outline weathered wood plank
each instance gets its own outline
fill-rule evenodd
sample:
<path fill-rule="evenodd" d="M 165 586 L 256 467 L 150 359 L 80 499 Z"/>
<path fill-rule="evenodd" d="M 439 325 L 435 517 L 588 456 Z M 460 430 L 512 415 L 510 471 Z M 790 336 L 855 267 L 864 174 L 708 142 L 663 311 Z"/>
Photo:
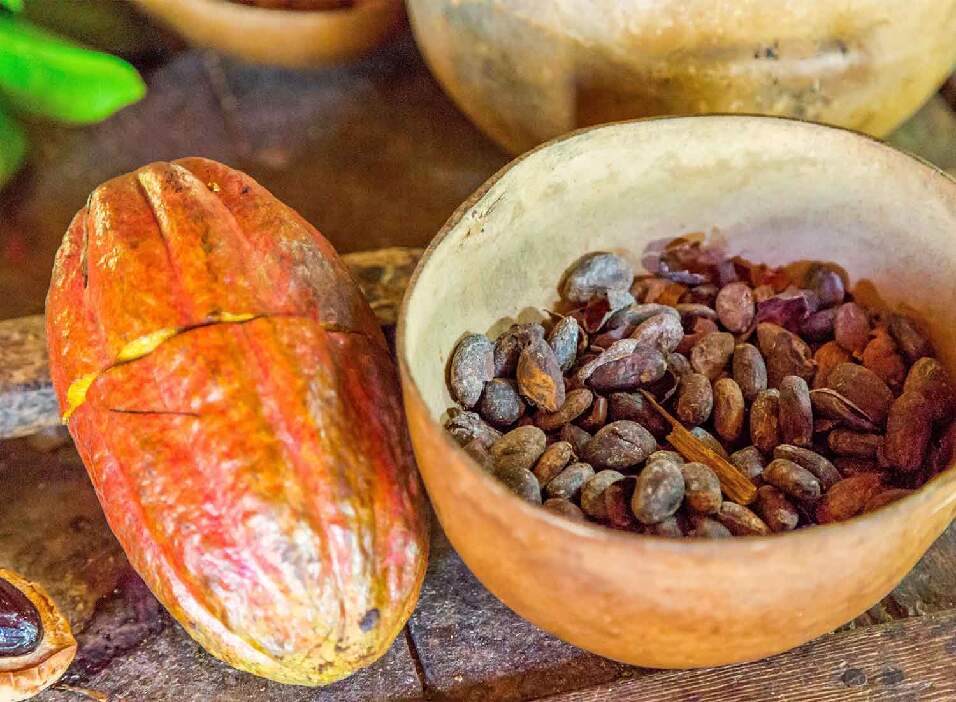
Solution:
<path fill-rule="evenodd" d="M 786 653 L 754 663 L 702 670 L 660 672 L 547 698 L 551 702 L 595 702 L 612 699 L 622 702 L 758 702 L 796 700 L 823 702 L 939 701 L 956 699 L 956 611 L 951 611 L 827 636 Z"/>

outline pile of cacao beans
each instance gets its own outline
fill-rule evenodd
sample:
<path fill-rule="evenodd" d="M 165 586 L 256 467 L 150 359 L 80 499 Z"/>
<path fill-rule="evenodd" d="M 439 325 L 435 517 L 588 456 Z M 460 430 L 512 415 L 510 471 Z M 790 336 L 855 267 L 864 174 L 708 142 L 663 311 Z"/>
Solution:
<path fill-rule="evenodd" d="M 847 519 L 902 497 L 948 466 L 956 439 L 954 389 L 921 324 L 911 316 L 866 306 L 854 298 L 839 267 L 822 263 L 773 267 L 728 256 L 692 237 L 672 240 L 654 263 L 654 273 L 637 275 L 626 258 L 604 251 L 579 258 L 559 284 L 561 301 L 545 323 L 514 324 L 494 340 L 479 332 L 463 335 L 450 360 L 447 383 L 459 406 L 449 409 L 446 428 L 475 461 L 521 497 L 569 519 L 594 521 L 616 529 L 673 537 L 716 537 L 762 535 Z M 645 391 L 682 423 L 703 445 L 729 461 L 758 488 L 750 505 L 729 501 L 712 466 L 687 460 L 667 442 L 672 425 L 650 402 Z"/>

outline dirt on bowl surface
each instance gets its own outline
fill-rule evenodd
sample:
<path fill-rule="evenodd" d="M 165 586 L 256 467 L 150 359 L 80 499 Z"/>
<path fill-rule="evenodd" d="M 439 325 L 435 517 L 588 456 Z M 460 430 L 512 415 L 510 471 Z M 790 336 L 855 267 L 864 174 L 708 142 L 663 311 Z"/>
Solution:
<path fill-rule="evenodd" d="M 878 290 L 885 305 L 916 310 L 932 324 L 928 331 L 942 363 L 952 373 L 956 365 L 956 309 L 949 294 L 956 263 L 951 237 L 956 228 L 956 182 L 932 167 L 857 133 L 777 118 L 710 116 L 621 123 L 578 132 L 535 149 L 499 172 L 456 212 L 426 251 L 406 296 L 397 334 L 405 403 L 418 463 L 437 514 L 453 545 L 482 583 L 519 614 L 566 641 L 608 657 L 636 665 L 671 668 L 709 666 L 756 659 L 791 648 L 835 628 L 863 612 L 892 589 L 956 515 L 956 472 L 950 466 L 914 493 L 886 507 L 842 522 L 765 537 L 678 540 L 624 533 L 574 521 L 526 503 L 479 468 L 442 427 L 443 412 L 455 401 L 447 389 L 445 370 L 464 329 L 498 334 L 512 324 L 537 321 L 558 302 L 560 274 L 587 251 L 611 251 L 641 270 L 640 251 L 659 251 L 676 233 L 697 231 L 745 258 L 777 266 L 799 260 L 837 261 L 857 284 L 857 291 Z"/>

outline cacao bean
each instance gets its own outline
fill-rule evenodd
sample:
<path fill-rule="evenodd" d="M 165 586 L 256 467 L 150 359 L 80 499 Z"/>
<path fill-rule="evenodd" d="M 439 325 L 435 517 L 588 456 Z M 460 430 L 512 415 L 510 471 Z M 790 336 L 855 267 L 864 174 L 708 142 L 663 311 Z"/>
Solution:
<path fill-rule="evenodd" d="M 771 485 L 763 485 L 758 489 L 756 506 L 759 514 L 772 532 L 780 532 L 794 530 L 799 522 L 799 513 L 794 506 L 779 489 Z"/>
<path fill-rule="evenodd" d="M 691 350 L 690 362 L 694 370 L 706 376 L 711 380 L 717 378 L 727 365 L 734 351 L 735 341 L 732 334 L 725 332 L 713 332 L 700 339 Z"/>
<path fill-rule="evenodd" d="M 479 440 L 475 439 L 470 442 L 463 447 L 466 453 L 485 471 L 489 473 L 495 473 L 494 460 L 487 448 Z"/>
<path fill-rule="evenodd" d="M 608 517 L 604 495 L 607 488 L 617 481 L 622 480 L 625 476 L 617 471 L 611 470 L 602 470 L 589 479 L 583 486 L 580 499 L 581 507 L 585 514 L 602 521 Z"/>
<path fill-rule="evenodd" d="M 669 450 L 657 450 L 650 454 L 646 460 L 648 464 L 657 460 L 666 460 L 681 465 L 684 463 L 683 457 L 675 451 Z"/>
<path fill-rule="evenodd" d="M 798 332 L 809 316 L 816 311 L 817 301 L 812 292 L 790 288 L 758 303 L 756 319 L 758 323 L 771 323 L 779 325 L 792 332 Z"/>
<path fill-rule="evenodd" d="M 685 532 L 681 525 L 680 520 L 673 516 L 656 523 L 645 526 L 646 533 L 656 536 L 670 538 L 681 538 L 685 536 Z"/>
<path fill-rule="evenodd" d="M 724 500 L 715 518 L 722 524 L 735 536 L 767 535 L 772 532 L 765 522 L 748 508 L 733 502 Z"/>
<path fill-rule="evenodd" d="M 684 500 L 688 509 L 700 514 L 714 514 L 719 510 L 722 500 L 720 483 L 715 473 L 710 467 L 700 463 L 693 462 L 689 463 L 678 463 L 683 477 L 685 489 Z"/>
<path fill-rule="evenodd" d="M 573 376 L 576 382 L 583 385 L 600 366 L 624 358 L 637 350 L 639 344 L 636 340 L 628 338 L 614 343 L 596 356 L 590 359 L 584 358 L 579 359 L 579 367 Z"/>
<path fill-rule="evenodd" d="M 807 272 L 804 283 L 806 288 L 814 292 L 816 296 L 821 309 L 833 307 L 842 303 L 845 296 L 845 285 L 842 277 L 837 272 L 822 264 L 814 264 Z"/>
<path fill-rule="evenodd" d="M 837 366 L 830 374 L 828 378 L 828 387 L 842 395 L 863 411 L 866 417 L 875 424 L 882 425 L 886 419 L 890 406 L 893 402 L 894 396 L 882 379 L 869 369 L 853 363 L 844 363 Z"/>
<path fill-rule="evenodd" d="M 875 473 L 880 472 L 880 468 L 875 460 L 850 457 L 837 457 L 832 460 L 835 466 L 843 477 L 848 477 L 862 473 Z"/>
<path fill-rule="evenodd" d="M 758 342 L 758 347 L 765 360 L 769 357 L 775 347 L 778 340 L 793 334 L 779 325 L 767 322 L 762 322 L 757 325 L 756 330 Z"/>
<path fill-rule="evenodd" d="M 707 283 L 695 286 L 689 289 L 682 298 L 682 302 L 714 306 L 719 289 L 716 285 Z"/>
<path fill-rule="evenodd" d="M 701 339 L 709 334 L 720 331 L 719 327 L 716 322 L 704 317 L 699 317 L 694 320 L 692 327 L 684 336 L 680 343 L 676 348 L 676 352 L 683 354 L 689 354 L 693 348 Z"/>
<path fill-rule="evenodd" d="M 732 367 L 734 379 L 739 386 L 746 401 L 751 403 L 760 392 L 767 389 L 767 371 L 765 361 L 759 350 L 751 344 L 737 344 L 734 351 Z"/>
<path fill-rule="evenodd" d="M 567 392 L 562 406 L 555 412 L 539 412 L 535 417 L 535 424 L 545 431 L 553 431 L 570 423 L 586 412 L 593 402 L 594 397 L 592 392 L 585 388 L 579 388 Z"/>
<path fill-rule="evenodd" d="M 675 463 L 663 460 L 658 460 L 644 468 L 638 476 L 631 504 L 634 515 L 641 523 L 649 525 L 661 522 L 675 514 L 680 506 L 684 496 L 684 482 L 680 467 Z"/>
<path fill-rule="evenodd" d="M 490 448 L 490 452 L 495 462 L 496 471 L 516 469 L 531 469 L 546 449 L 546 436 L 542 430 L 533 426 L 524 426 L 512 430 L 497 440 Z"/>
<path fill-rule="evenodd" d="M 515 373 L 520 354 L 523 348 L 535 339 L 544 339 L 544 329 L 542 325 L 537 323 L 529 323 L 525 324 L 514 324 L 507 330 L 498 336 L 494 344 L 494 364 L 496 377 L 512 377 Z"/>
<path fill-rule="evenodd" d="M 553 327 L 547 338 L 562 372 L 566 372 L 573 366 L 577 356 L 578 343 L 580 338 L 580 328 L 577 321 L 571 316 L 561 318 Z M 497 360 L 497 347 L 496 349 L 496 362 Z"/>
<path fill-rule="evenodd" d="M 620 480 L 612 483 L 604 492 L 605 508 L 609 525 L 616 529 L 631 530 L 635 528 L 638 523 L 631 510 L 630 506 L 636 484 L 636 478 L 632 476 L 627 476 Z"/>
<path fill-rule="evenodd" d="M 730 538 L 732 534 L 729 529 L 719 522 L 714 519 L 701 515 L 690 515 L 691 528 L 687 535 L 694 538 Z"/>
<path fill-rule="evenodd" d="M 496 472 L 497 479 L 507 488 L 523 500 L 533 504 L 542 504 L 542 499 L 540 485 L 530 470 L 513 466 L 509 466 L 505 468 L 499 468 Z"/>
<path fill-rule="evenodd" d="M 521 399 L 513 381 L 505 379 L 495 378 L 485 384 L 477 409 L 481 417 L 497 428 L 503 428 L 508 427 L 520 419 L 526 411 L 526 405 Z"/>
<path fill-rule="evenodd" d="M 934 422 L 952 415 L 956 396 L 948 373 L 944 366 L 935 358 L 927 357 L 922 357 L 914 363 L 907 374 L 903 388 L 905 392 L 913 392 L 923 395 L 929 403 L 931 416 Z"/>
<path fill-rule="evenodd" d="M 571 464 L 551 480 L 545 488 L 545 493 L 551 498 L 562 498 L 572 500 L 577 499 L 585 483 L 593 477 L 595 473 L 591 465 L 579 462 Z"/>
<path fill-rule="evenodd" d="M 772 453 L 775 447 L 780 443 L 779 413 L 780 395 L 778 390 L 770 389 L 759 393 L 751 406 L 750 427 L 751 440 L 754 446 L 766 455 Z"/>
<path fill-rule="evenodd" d="M 897 500 L 912 494 L 915 490 L 899 488 L 890 488 L 874 493 L 867 501 L 863 510 L 865 512 L 870 512 L 880 508 Z"/>
<path fill-rule="evenodd" d="M 673 352 L 680 343 L 684 335 L 684 331 L 679 319 L 671 314 L 661 313 L 641 323 L 630 337 L 637 341 L 639 346 L 656 349 L 665 353 Z"/>
<path fill-rule="evenodd" d="M 587 522 L 586 518 L 583 512 L 579 507 L 569 500 L 562 498 L 549 498 L 543 502 L 543 507 L 550 512 L 559 516 L 567 518 L 577 522 Z"/>
<path fill-rule="evenodd" d="M 558 362 L 550 345 L 544 339 L 533 339 L 520 353 L 516 374 L 518 385 L 522 395 L 537 407 L 549 412 L 555 412 L 565 403 L 565 384 Z"/>
<path fill-rule="evenodd" d="M 923 466 L 932 431 L 933 408 L 929 400 L 917 392 L 905 392 L 893 402 L 889 412 L 884 448 L 886 459 L 895 467 L 905 472 L 916 472 Z"/>
<path fill-rule="evenodd" d="M 840 364 L 851 362 L 852 358 L 848 352 L 841 346 L 834 341 L 829 341 L 818 348 L 813 357 L 816 364 L 816 370 L 813 381 L 813 389 L 826 388 L 830 372 Z"/>
<path fill-rule="evenodd" d="M 785 377 L 792 375 L 811 381 L 817 369 L 812 358 L 812 352 L 809 346 L 801 339 L 793 334 L 787 332 L 778 336 L 769 355 L 765 354 L 767 366 L 768 384 L 770 388 L 779 388 L 780 384 Z"/>
<path fill-rule="evenodd" d="M 842 478 L 841 474 L 833 463 L 818 453 L 808 449 L 786 444 L 775 447 L 773 454 L 774 458 L 785 459 L 797 464 L 811 472 L 820 482 L 823 490 L 826 491 Z"/>
<path fill-rule="evenodd" d="M 762 480 L 761 476 L 766 464 L 766 461 L 762 453 L 754 446 L 748 446 L 737 451 L 730 455 L 729 459 L 731 463 L 755 484 L 759 484 Z"/>
<path fill-rule="evenodd" d="M 818 523 L 822 524 L 843 521 L 857 515 L 863 511 L 870 498 L 882 490 L 882 476 L 877 473 L 860 473 L 844 479 L 833 486 L 826 494 L 816 508 L 816 518 Z"/>
<path fill-rule="evenodd" d="M 588 382 L 591 387 L 600 392 L 606 392 L 626 390 L 632 390 L 640 386 L 652 383 L 662 378 L 667 370 L 667 361 L 661 352 L 652 348 L 640 347 L 632 353 L 622 358 L 605 364 L 595 369 Z"/>
<path fill-rule="evenodd" d="M 717 321 L 717 312 L 713 309 L 705 304 L 693 303 L 680 303 L 674 307 L 680 315 L 683 326 L 686 331 L 691 331 L 695 321 L 699 318 L 704 318 L 713 321 Z"/>
<path fill-rule="evenodd" d="M 601 428 L 606 424 L 608 403 L 606 399 L 602 396 L 596 396 L 591 406 L 590 412 L 579 420 L 579 424 L 588 431 L 595 431 Z"/>
<path fill-rule="evenodd" d="M 761 476 L 765 482 L 778 488 L 788 495 L 798 500 L 805 501 L 812 501 L 819 498 L 822 491 L 820 482 L 813 473 L 799 465 L 787 459 L 775 459 L 767 465 Z"/>
<path fill-rule="evenodd" d="M 721 289 L 717 296 L 715 304 L 717 315 L 722 325 L 729 331 L 733 333 L 742 333 L 748 330 L 753 323 L 756 313 L 755 303 L 752 289 L 744 282 L 733 282 Z"/>
<path fill-rule="evenodd" d="M 801 324 L 800 331 L 802 336 L 813 341 L 824 341 L 833 337 L 835 330 L 835 322 L 838 310 L 834 308 L 822 310 L 811 315 Z"/>
<path fill-rule="evenodd" d="M 797 376 L 787 376 L 780 382 L 779 413 L 779 428 L 781 437 L 784 442 L 793 445 L 806 448 L 812 444 L 813 436 L 813 415 L 808 385 L 804 379 Z"/>
<path fill-rule="evenodd" d="M 928 338 L 914 319 L 900 314 L 894 314 L 889 317 L 889 330 L 909 364 L 914 364 L 921 358 L 934 355 L 932 346 Z"/>
<path fill-rule="evenodd" d="M 713 385 L 714 407 L 714 426 L 718 435 L 727 442 L 736 442 L 743 430 L 746 409 L 743 395 L 739 385 L 731 378 L 721 378 Z"/>
<path fill-rule="evenodd" d="M 816 414 L 844 425 L 850 429 L 865 432 L 872 432 L 878 428 L 868 418 L 864 411 L 844 396 L 837 392 L 828 388 L 814 389 L 810 393 L 811 405 Z"/>
<path fill-rule="evenodd" d="M 534 465 L 533 472 L 542 487 L 546 487 L 550 480 L 562 471 L 568 464 L 578 459 L 571 444 L 566 441 L 558 441 L 549 445 Z"/>
<path fill-rule="evenodd" d="M 456 347 L 451 360 L 449 384 L 456 399 L 465 409 L 472 409 L 479 401 L 485 383 L 495 377 L 494 347 L 489 339 L 483 334 L 468 334 L 462 338 Z"/>
<path fill-rule="evenodd" d="M 463 446 L 473 441 L 477 441 L 487 448 L 501 437 L 501 433 L 483 421 L 477 413 L 465 411 L 454 407 L 448 410 L 449 418 L 445 424 L 445 428 L 459 444 Z"/>
<path fill-rule="evenodd" d="M 626 420 L 637 422 L 646 428 L 658 439 L 663 439 L 671 430 L 669 425 L 645 399 L 642 395 L 635 393 L 612 393 L 609 398 L 608 414 L 613 421 Z"/>
<path fill-rule="evenodd" d="M 714 404 L 714 397 L 711 383 L 707 376 L 695 372 L 684 376 L 679 383 L 679 391 L 676 409 L 677 416 L 683 421 L 690 424 L 701 424 L 707 421 L 712 412 Z"/>
<path fill-rule="evenodd" d="M 828 443 L 831 450 L 838 455 L 869 459 L 876 458 L 878 452 L 883 445 L 884 439 L 881 435 L 859 433 L 844 429 L 836 429 L 829 434 Z"/>
<path fill-rule="evenodd" d="M 25 655 L 35 651 L 42 641 L 44 632 L 40 614 L 36 607 L 24 593 L 6 579 L 0 577 L 0 662 L 4 658 Z"/>
<path fill-rule="evenodd" d="M 671 353 L 666 355 L 667 367 L 669 372 L 678 380 L 689 373 L 693 372 L 692 366 L 686 356 L 680 353 Z"/>
<path fill-rule="evenodd" d="M 854 302 L 847 302 L 839 307 L 834 322 L 834 337 L 836 342 L 850 353 L 861 353 L 868 343 L 870 331 L 870 325 L 867 313 L 861 306 Z"/>
<path fill-rule="evenodd" d="M 626 469 L 641 463 L 657 448 L 656 440 L 643 426 L 632 421 L 620 420 L 611 423 L 600 429 L 585 447 L 582 456 L 588 462 L 603 469 Z"/>
<path fill-rule="evenodd" d="M 885 327 L 877 327 L 874 331 L 874 335 L 865 348 L 862 355 L 862 361 L 864 366 L 872 371 L 884 381 L 890 389 L 896 392 L 901 388 L 906 374 L 906 367 L 902 357 L 898 352 L 897 345 Z"/>
<path fill-rule="evenodd" d="M 584 429 L 572 424 L 566 424 L 561 429 L 559 436 L 561 440 L 566 441 L 572 445 L 574 452 L 577 456 L 583 455 L 584 448 L 592 439 L 592 435 Z"/>
<path fill-rule="evenodd" d="M 616 254 L 605 252 L 596 252 L 579 259 L 566 276 L 562 288 L 562 298 L 573 303 L 586 303 L 595 295 L 610 290 L 627 290 L 631 287 L 634 277 L 633 269 L 627 261 Z"/>
<path fill-rule="evenodd" d="M 693 427 L 689 432 L 704 444 L 708 448 L 722 457 L 728 459 L 728 452 L 721 442 L 708 431 L 701 427 Z"/>

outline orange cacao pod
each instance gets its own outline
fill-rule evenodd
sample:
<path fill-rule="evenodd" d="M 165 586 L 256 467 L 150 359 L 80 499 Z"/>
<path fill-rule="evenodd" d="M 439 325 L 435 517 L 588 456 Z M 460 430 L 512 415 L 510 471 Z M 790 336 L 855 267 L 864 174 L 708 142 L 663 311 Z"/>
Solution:
<path fill-rule="evenodd" d="M 65 418 L 113 530 L 133 564 L 161 602 L 206 650 L 238 668 L 282 682 L 314 685 L 332 682 L 379 658 L 400 631 L 415 605 L 427 558 L 426 525 L 394 367 L 373 314 L 330 244 L 308 223 L 246 175 L 214 162 L 193 158 L 147 166 L 101 185 L 73 220 L 57 255 L 46 309 L 51 375 Z"/>

